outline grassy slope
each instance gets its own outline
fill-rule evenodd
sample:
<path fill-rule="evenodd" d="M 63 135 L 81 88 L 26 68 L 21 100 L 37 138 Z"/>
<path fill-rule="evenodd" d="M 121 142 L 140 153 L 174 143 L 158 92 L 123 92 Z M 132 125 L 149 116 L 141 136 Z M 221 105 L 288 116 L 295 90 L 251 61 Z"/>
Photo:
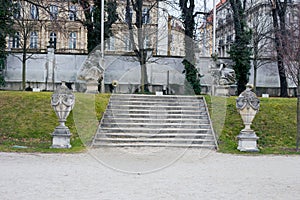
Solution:
<path fill-rule="evenodd" d="M 253 121 L 252 128 L 255 131 L 259 138 L 258 143 L 260 149 L 260 153 L 289 154 L 294 152 L 296 144 L 296 99 L 282 98 L 261 98 L 260 110 Z M 244 126 L 240 116 L 235 105 L 236 97 L 231 97 L 225 99 L 226 105 L 226 116 L 224 126 L 218 131 L 219 137 L 219 147 L 221 152 L 234 153 L 238 153 L 237 146 L 237 141 L 236 137 Z M 214 105 L 217 100 L 211 101 L 210 97 L 206 97 L 210 105 L 212 101 Z"/>
<path fill-rule="evenodd" d="M 14 92 L 2 91 L 0 93 L 0 151 L 21 151 L 32 152 L 36 151 L 43 152 L 78 152 L 85 149 L 78 135 L 72 113 L 69 116 L 66 124 L 70 129 L 71 133 L 73 134 L 71 139 L 72 149 L 50 149 L 51 143 L 51 134 L 54 130 L 54 129 L 58 124 L 57 118 L 50 104 L 51 93 Z M 96 109 L 98 119 L 101 117 L 106 107 L 109 97 L 109 95 L 96 95 Z M 14 145 L 21 146 L 26 146 L 29 147 L 25 149 L 13 148 Z"/>
<path fill-rule="evenodd" d="M 97 126 L 96 125 L 104 112 L 109 99 L 110 95 L 106 94 L 100 94 L 95 96 L 89 96 L 82 94 L 76 94 L 76 103 L 74 111 L 68 118 L 66 125 L 68 126 L 73 134 L 71 141 L 73 148 L 65 150 L 55 149 L 50 149 L 51 143 L 51 134 L 58 123 L 54 112 L 50 105 L 50 101 L 51 93 L 13 92 L 0 91 L 0 151 L 53 152 L 79 152 L 85 149 L 81 141 L 82 138 L 86 142 L 91 138 Z M 296 133 L 296 99 L 269 98 L 271 99 L 261 99 L 261 107 L 259 112 L 253 122 L 252 127 L 260 138 L 257 142 L 262 153 L 291 153 L 295 147 Z M 237 141 L 236 137 L 243 126 L 242 120 L 237 111 L 235 105 L 235 101 L 236 97 L 224 98 L 212 98 L 206 96 L 207 102 L 211 108 L 211 116 L 214 121 L 214 127 L 219 136 L 220 148 L 220 152 L 237 153 Z M 15 145 L 22 146 L 27 146 L 27 149 L 11 148 Z M 84 107 L 88 104 L 93 106 Z M 89 128 L 88 124 L 94 125 Z"/>

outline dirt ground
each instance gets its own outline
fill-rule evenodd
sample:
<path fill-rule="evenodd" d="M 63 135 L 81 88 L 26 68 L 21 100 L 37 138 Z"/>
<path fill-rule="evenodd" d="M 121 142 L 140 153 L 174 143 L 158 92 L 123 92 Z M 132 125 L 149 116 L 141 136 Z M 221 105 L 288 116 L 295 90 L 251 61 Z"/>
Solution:
<path fill-rule="evenodd" d="M 186 200 L 195 199 L 283 199 L 300 199 L 300 156 L 289 156 L 235 155 L 223 154 L 208 150 L 192 149 L 185 150 L 181 149 L 145 148 L 107 148 L 103 149 L 92 150 L 79 154 L 48 154 L 0 153 L 0 200 L 13 200 L 17 199 L 28 200 L 46 200 L 50 199 L 55 200 L 65 199 L 84 200 L 98 199 L 105 200 L 113 200 L 120 199 L 124 200 L 165 199 L 182 199 Z"/>

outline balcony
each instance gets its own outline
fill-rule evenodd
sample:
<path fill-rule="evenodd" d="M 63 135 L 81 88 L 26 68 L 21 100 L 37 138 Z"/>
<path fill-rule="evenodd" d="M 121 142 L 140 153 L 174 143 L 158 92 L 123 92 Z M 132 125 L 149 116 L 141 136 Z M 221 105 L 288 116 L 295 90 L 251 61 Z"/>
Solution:
<path fill-rule="evenodd" d="M 232 23 L 233 21 L 233 20 L 230 14 L 225 16 L 227 17 L 225 19 L 227 24 L 228 23 Z"/>
<path fill-rule="evenodd" d="M 87 53 L 87 51 L 83 49 L 79 49 L 67 48 L 59 48 L 61 49 L 57 49 L 56 48 L 55 53 L 69 53 L 73 54 L 71 53 L 78 54 L 83 54 Z"/>
<path fill-rule="evenodd" d="M 223 25 L 223 19 L 219 19 L 217 25 L 218 23 L 218 28 L 221 28 Z"/>
<path fill-rule="evenodd" d="M 233 42 L 233 38 L 232 35 L 230 35 L 226 37 L 226 41 L 228 43 L 226 44 L 231 43 Z"/>
<path fill-rule="evenodd" d="M 224 40 L 222 39 L 220 40 L 219 41 L 219 46 L 223 46 L 224 44 Z"/>

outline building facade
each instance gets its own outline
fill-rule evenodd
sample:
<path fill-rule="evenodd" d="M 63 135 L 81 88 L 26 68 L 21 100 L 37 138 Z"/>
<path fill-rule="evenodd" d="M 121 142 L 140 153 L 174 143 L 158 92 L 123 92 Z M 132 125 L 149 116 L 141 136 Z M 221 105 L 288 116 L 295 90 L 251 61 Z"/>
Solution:
<path fill-rule="evenodd" d="M 245 11 L 246 17 L 246 21 L 248 26 L 252 31 L 253 35 L 252 40 L 252 47 L 257 45 L 261 52 L 261 57 L 269 57 L 275 53 L 269 51 L 271 50 L 274 51 L 273 39 L 274 37 L 272 15 L 272 6 L 269 0 L 256 0 L 247 2 Z M 219 57 L 229 57 L 228 51 L 235 38 L 235 34 L 233 16 L 233 12 L 231 8 L 230 4 L 228 0 L 221 0 L 216 6 L 216 47 L 217 53 Z M 286 18 L 287 27 L 289 27 L 289 24 L 296 20 L 295 11 L 296 7 L 294 6 L 300 2 L 297 0 L 289 0 L 288 3 Z M 207 18 L 207 22 L 211 21 L 212 14 Z M 205 27 L 210 26 L 209 22 Z"/>
<path fill-rule="evenodd" d="M 25 62 L 26 64 L 26 87 L 30 86 L 44 90 L 48 90 L 53 88 L 63 80 L 70 83 L 80 82 L 77 78 L 76 74 L 87 57 L 88 52 L 87 47 L 87 29 L 84 25 L 85 19 L 85 13 L 78 1 L 66 1 L 52 0 L 42 1 L 38 0 L 30 2 L 19 0 L 15 0 L 14 5 L 13 16 L 15 20 L 15 34 L 11 35 L 7 37 L 7 51 L 10 53 L 7 59 L 7 63 L 6 68 L 2 70 L 7 84 L 5 89 L 11 89 L 18 90 L 22 89 L 21 83 L 23 74 L 22 63 L 24 52 L 26 56 Z M 144 0 L 144 4 L 142 10 L 142 49 L 151 49 L 153 56 L 159 55 L 162 56 L 183 56 L 184 48 L 184 37 L 182 25 L 178 19 L 169 17 L 165 19 L 167 23 L 163 26 L 159 26 L 159 2 L 155 0 Z M 113 24 L 112 29 L 112 36 L 105 41 L 105 56 L 116 56 L 116 58 L 126 55 L 126 59 L 135 57 L 133 45 L 138 43 L 138 29 L 132 28 L 134 43 L 130 37 L 128 25 L 128 16 L 134 24 L 136 20 L 136 14 L 131 4 L 129 14 L 126 15 L 127 1 L 119 0 L 117 5 L 118 21 Z M 166 53 L 159 53 L 159 48 L 166 48 Z M 51 51 L 48 47 L 54 47 L 54 55 Z M 90 1 L 92 15 L 93 13 L 92 1 Z M 166 44 L 162 43 L 165 38 L 167 40 Z M 105 80 L 107 83 L 107 77 L 112 75 L 107 75 Z M 107 69 L 111 63 L 107 63 Z M 150 81 L 155 82 L 153 77 Z M 150 67 L 154 69 L 155 64 Z M 167 35 L 162 34 L 166 31 Z"/>
<path fill-rule="evenodd" d="M 15 9 L 13 11 L 15 34 L 8 37 L 7 40 L 7 50 L 10 52 L 24 52 L 24 48 L 29 53 L 42 53 L 47 51 L 47 47 L 51 43 L 55 48 L 55 53 L 87 53 L 87 29 L 83 26 L 84 16 L 83 10 L 80 5 L 71 1 L 57 1 L 53 0 L 43 1 L 37 1 L 33 4 L 20 0 L 14 2 Z"/>

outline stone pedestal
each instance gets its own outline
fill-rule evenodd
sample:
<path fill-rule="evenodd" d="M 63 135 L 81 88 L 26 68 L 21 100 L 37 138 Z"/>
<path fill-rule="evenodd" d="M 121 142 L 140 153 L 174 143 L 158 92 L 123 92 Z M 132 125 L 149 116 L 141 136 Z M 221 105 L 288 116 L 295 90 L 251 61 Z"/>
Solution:
<path fill-rule="evenodd" d="M 85 93 L 91 94 L 95 94 L 99 93 L 98 91 L 98 87 L 99 83 L 95 80 L 90 80 L 92 81 L 88 81 L 87 80 L 86 85 L 87 88 Z"/>
<path fill-rule="evenodd" d="M 227 85 L 217 85 L 219 86 L 215 86 L 215 90 L 214 94 L 217 96 L 229 96 L 229 88 L 231 88 Z"/>
<path fill-rule="evenodd" d="M 51 148 L 71 148 L 70 140 L 71 134 L 68 128 L 68 127 L 59 125 L 61 126 L 56 127 L 53 133 L 52 134 L 52 144 Z"/>
<path fill-rule="evenodd" d="M 260 150 L 257 147 L 257 139 L 258 141 L 259 137 L 257 137 L 254 131 L 246 132 L 241 131 L 239 135 L 237 137 L 239 141 L 238 143 L 238 147 L 237 149 L 241 151 L 252 152 L 257 152 Z"/>

